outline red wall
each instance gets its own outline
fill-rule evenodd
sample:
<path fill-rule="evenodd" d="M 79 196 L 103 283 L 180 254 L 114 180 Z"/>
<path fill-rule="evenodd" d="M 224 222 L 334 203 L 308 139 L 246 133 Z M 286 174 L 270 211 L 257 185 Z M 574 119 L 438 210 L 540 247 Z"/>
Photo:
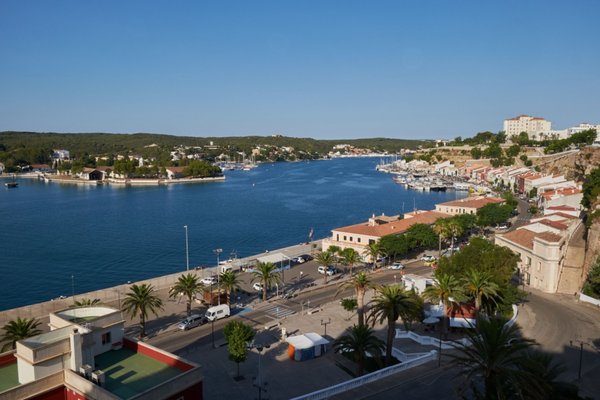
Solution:
<path fill-rule="evenodd" d="M 173 357 L 171 357 L 161 352 L 159 352 L 146 346 L 142 343 L 132 341 L 128 339 L 124 338 L 123 343 L 124 346 L 138 353 L 146 355 L 154 359 L 185 372 L 194 368 L 194 367 L 184 362 Z"/>
<path fill-rule="evenodd" d="M 202 382 L 197 384 L 188 388 L 169 398 L 168 400 L 176 400 L 182 397 L 185 400 L 203 400 L 203 389 Z"/>
<path fill-rule="evenodd" d="M 14 357 L 14 353 L 11 353 L 0 357 L 0 367 L 14 363 L 17 361 L 15 355 Z"/>
<path fill-rule="evenodd" d="M 64 400 L 86 400 L 86 397 L 83 395 L 78 393 L 71 389 L 65 388 L 65 395 Z"/>
<path fill-rule="evenodd" d="M 32 400 L 65 400 L 66 398 L 66 388 L 63 386 L 60 387 L 36 396 L 29 399 Z"/>

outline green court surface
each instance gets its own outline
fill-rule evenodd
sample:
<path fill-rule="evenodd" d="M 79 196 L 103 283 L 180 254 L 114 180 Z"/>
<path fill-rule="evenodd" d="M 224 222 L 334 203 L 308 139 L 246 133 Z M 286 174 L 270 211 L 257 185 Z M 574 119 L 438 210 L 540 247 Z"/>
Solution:
<path fill-rule="evenodd" d="M 0 393 L 8 389 L 15 387 L 19 385 L 18 378 L 18 374 L 17 363 L 15 363 L 0 367 Z"/>
<path fill-rule="evenodd" d="M 127 348 L 123 348 L 119 350 L 112 350 L 95 357 L 96 369 L 102 370 L 105 374 L 105 383 L 104 388 L 122 398 L 127 399 L 176 376 L 182 373 L 178 368 L 172 367 L 145 355 L 137 353 Z"/>

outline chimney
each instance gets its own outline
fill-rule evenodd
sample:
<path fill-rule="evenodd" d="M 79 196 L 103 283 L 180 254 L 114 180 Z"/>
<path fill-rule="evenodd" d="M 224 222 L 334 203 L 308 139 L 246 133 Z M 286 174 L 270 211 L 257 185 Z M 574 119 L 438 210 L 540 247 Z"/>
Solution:
<path fill-rule="evenodd" d="M 70 347 L 71 351 L 70 364 L 69 366 L 71 370 L 75 372 L 79 372 L 79 370 L 82 365 L 82 338 L 76 327 L 70 335 Z"/>

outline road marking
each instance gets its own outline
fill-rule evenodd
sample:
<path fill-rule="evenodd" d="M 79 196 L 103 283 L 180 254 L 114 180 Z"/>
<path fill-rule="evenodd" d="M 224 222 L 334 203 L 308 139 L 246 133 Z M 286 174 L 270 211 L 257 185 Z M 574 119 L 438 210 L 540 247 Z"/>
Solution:
<path fill-rule="evenodd" d="M 274 305 L 268 308 L 262 309 L 266 315 L 267 316 L 273 319 L 280 319 L 284 317 L 286 317 L 290 315 L 295 314 L 295 311 L 294 311 L 288 307 L 281 305 Z"/>

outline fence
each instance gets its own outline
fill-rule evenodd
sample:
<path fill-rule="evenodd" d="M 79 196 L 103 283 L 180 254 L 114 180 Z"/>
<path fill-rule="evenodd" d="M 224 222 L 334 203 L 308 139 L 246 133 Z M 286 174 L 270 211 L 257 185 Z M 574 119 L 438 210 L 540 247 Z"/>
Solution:
<path fill-rule="evenodd" d="M 427 353 L 421 353 L 421 355 L 402 363 L 382 369 L 366 375 L 317 391 L 294 398 L 291 400 L 312 400 L 325 399 L 330 397 L 362 386 L 369 383 L 377 381 L 381 379 L 397 373 L 423 364 L 437 358 L 437 351 L 433 350 Z"/>

